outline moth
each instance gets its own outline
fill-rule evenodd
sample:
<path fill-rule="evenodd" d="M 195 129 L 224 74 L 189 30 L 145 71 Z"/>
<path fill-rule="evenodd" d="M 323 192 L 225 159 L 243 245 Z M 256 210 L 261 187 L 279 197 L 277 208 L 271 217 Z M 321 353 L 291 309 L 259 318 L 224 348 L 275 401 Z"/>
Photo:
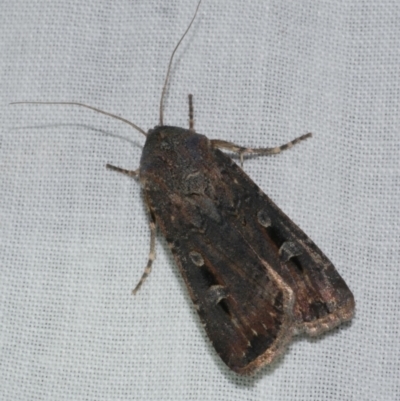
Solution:
<path fill-rule="evenodd" d="M 163 125 L 163 102 L 174 54 L 195 20 L 200 5 L 200 1 L 191 22 L 172 53 L 161 96 L 159 125 L 146 132 L 134 124 L 120 117 L 85 104 L 70 102 L 52 102 L 51 104 L 72 104 L 88 108 L 126 122 L 146 136 L 139 168 L 133 172 L 110 165 L 106 167 L 139 179 L 149 213 L 151 234 L 149 259 L 142 277 L 134 291 L 136 293 L 150 272 L 155 256 L 155 241 L 157 225 L 165 237 L 186 284 L 190 296 L 211 341 L 217 352 L 229 368 L 240 374 L 251 374 L 277 359 L 293 336 L 303 332 L 311 336 L 319 335 L 352 318 L 355 306 L 353 294 L 329 260 L 307 235 L 280 210 L 233 160 L 221 150 L 239 153 L 242 164 L 244 154 L 272 155 L 278 153 L 311 136 L 307 134 L 279 147 L 252 149 L 221 140 L 211 140 L 194 130 L 192 96 L 189 95 L 189 129 Z"/>

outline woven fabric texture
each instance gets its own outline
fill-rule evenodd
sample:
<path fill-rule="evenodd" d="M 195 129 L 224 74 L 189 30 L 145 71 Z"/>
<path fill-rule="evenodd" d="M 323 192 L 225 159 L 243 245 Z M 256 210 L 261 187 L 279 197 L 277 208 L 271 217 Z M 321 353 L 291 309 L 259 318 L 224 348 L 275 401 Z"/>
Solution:
<path fill-rule="evenodd" d="M 107 162 L 128 169 L 138 168 L 144 137 L 123 123 L 82 108 L 67 106 L 7 105 L 15 101 L 73 101 L 86 103 L 128 118 L 146 131 L 158 123 L 159 100 L 170 54 L 189 23 L 197 1 L 121 0 L 112 1 L 50 0 L 2 0 L 0 17 L 0 221 L 0 400 L 40 400 L 243 400 L 400 400 L 400 211 L 400 22 L 400 2 L 396 0 L 370 1 L 301 1 L 257 0 L 253 2 L 204 0 L 192 29 L 175 56 L 165 103 L 165 124 L 188 127 L 187 94 L 194 94 L 195 130 L 206 135 L 248 146 L 276 146 L 310 131 L 315 137 L 278 156 L 247 159 L 243 169 L 325 252 L 356 296 L 357 308 L 353 321 L 317 339 L 298 336 L 278 362 L 250 378 L 236 376 L 222 362 L 207 339 L 164 238 L 157 234 L 157 256 L 152 273 L 135 298 L 130 294 L 146 266 L 150 235 L 146 211 L 138 182 L 104 168 Z"/>

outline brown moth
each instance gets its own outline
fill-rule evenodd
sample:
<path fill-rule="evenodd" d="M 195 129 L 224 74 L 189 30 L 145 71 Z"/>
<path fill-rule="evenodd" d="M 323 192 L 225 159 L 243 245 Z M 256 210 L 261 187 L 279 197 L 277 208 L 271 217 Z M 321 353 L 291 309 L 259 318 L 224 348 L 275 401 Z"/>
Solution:
<path fill-rule="evenodd" d="M 130 171 L 108 165 L 112 169 L 140 179 L 150 216 L 151 239 L 149 261 L 134 294 L 150 272 L 155 255 L 156 225 L 160 228 L 168 243 L 187 286 L 189 293 L 210 340 L 223 361 L 234 371 L 240 374 L 251 374 L 264 365 L 271 363 L 283 352 L 293 335 L 304 332 L 313 337 L 327 331 L 352 318 L 355 306 L 353 295 L 332 264 L 310 238 L 286 216 L 231 158 L 224 154 L 221 149 L 237 152 L 243 162 L 243 155 L 249 153 L 265 155 L 276 154 L 311 136 L 306 134 L 285 145 L 274 148 L 249 149 L 221 140 L 212 140 L 194 131 L 192 98 L 189 94 L 189 129 L 163 125 L 163 100 L 174 54 L 194 21 L 200 2 L 191 22 L 172 53 L 160 101 L 160 124 L 147 132 L 125 119 L 84 104 L 67 102 L 55 102 L 59 104 L 72 104 L 83 106 L 126 122 L 145 135 L 146 139 L 138 170 Z"/>

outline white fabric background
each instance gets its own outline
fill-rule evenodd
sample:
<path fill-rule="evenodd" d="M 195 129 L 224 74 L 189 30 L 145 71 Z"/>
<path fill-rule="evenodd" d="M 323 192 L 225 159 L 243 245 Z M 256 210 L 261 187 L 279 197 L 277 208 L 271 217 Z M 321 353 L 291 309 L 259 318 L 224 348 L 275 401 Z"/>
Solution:
<path fill-rule="evenodd" d="M 208 341 L 163 237 L 157 236 L 157 257 L 152 274 L 136 297 L 130 295 L 147 261 L 149 241 L 148 222 L 138 182 L 104 168 L 106 163 L 137 169 L 144 138 L 128 126 L 85 109 L 65 106 L 7 106 L 10 101 L 80 101 L 126 117 L 146 130 L 158 123 L 158 102 L 169 57 L 194 12 L 196 1 L 122 0 L 85 2 L 78 0 L 6 0 L 1 2 L 0 23 L 0 119 L 1 129 L 0 170 L 1 215 L 0 234 L 0 400 L 400 400 L 400 270 L 399 266 L 400 124 L 400 4 L 397 0 L 373 1 L 298 1 L 260 0 L 251 2 L 203 0 L 195 25 L 177 54 L 166 103 L 165 123 L 188 127 L 187 94 L 194 93 L 196 128 L 200 133 L 250 146 L 274 146 L 310 131 L 315 137 L 279 156 L 246 160 L 245 170 L 331 259 L 356 296 L 357 310 L 353 321 L 314 341 L 302 336 L 294 341 L 281 359 L 252 378 L 240 377 L 227 370 Z"/>

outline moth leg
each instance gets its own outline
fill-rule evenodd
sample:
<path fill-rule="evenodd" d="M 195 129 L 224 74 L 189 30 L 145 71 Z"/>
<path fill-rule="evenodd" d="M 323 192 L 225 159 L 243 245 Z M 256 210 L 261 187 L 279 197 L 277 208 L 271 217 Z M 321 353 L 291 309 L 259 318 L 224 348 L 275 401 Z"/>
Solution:
<path fill-rule="evenodd" d="M 106 164 L 106 167 L 109 169 L 122 173 L 134 178 L 138 176 L 139 174 L 139 169 L 133 171 L 124 169 L 108 164 Z"/>
<path fill-rule="evenodd" d="M 274 155 L 280 153 L 285 150 L 292 148 L 293 146 L 301 141 L 311 137 L 312 135 L 311 133 L 307 133 L 285 144 L 272 148 L 245 148 L 227 141 L 219 140 L 211 140 L 212 146 L 216 148 L 222 149 L 226 149 L 239 154 L 241 163 L 241 167 L 243 167 L 243 156 L 246 154 Z"/>
<path fill-rule="evenodd" d="M 193 100 L 193 95 L 191 94 L 188 95 L 189 103 L 189 130 L 194 132 L 194 117 Z"/>
<path fill-rule="evenodd" d="M 154 215 L 150 212 L 150 228 L 151 234 L 150 245 L 150 249 L 147 266 L 146 267 L 144 271 L 140 280 L 134 289 L 133 288 L 132 294 L 135 295 L 151 272 L 152 268 L 152 264 L 156 257 L 155 247 L 156 227 L 156 223 Z"/>

